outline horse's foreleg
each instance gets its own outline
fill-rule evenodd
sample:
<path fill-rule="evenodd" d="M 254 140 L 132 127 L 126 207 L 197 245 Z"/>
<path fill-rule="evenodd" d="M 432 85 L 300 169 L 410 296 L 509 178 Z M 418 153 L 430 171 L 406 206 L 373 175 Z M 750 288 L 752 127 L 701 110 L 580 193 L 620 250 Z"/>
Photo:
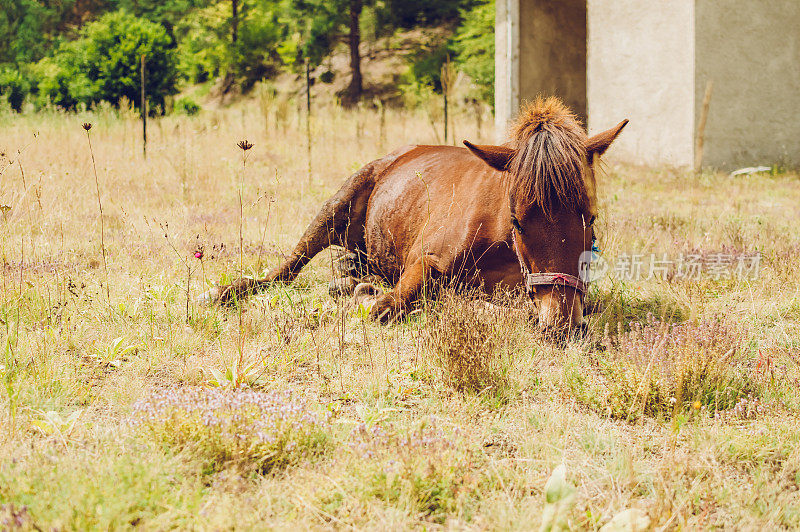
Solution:
<path fill-rule="evenodd" d="M 419 259 L 404 270 L 393 290 L 378 298 L 370 311 L 370 317 L 383 322 L 387 322 L 400 316 L 408 310 L 412 304 L 429 285 L 433 280 L 432 274 L 436 273 L 424 259 Z"/>
<path fill-rule="evenodd" d="M 304 266 L 310 262 L 313 257 L 331 245 L 340 245 L 353 250 L 363 241 L 363 230 L 367 203 L 374 183 L 376 173 L 384 166 L 378 161 L 367 165 L 351 177 L 335 195 L 327 201 L 308 227 L 290 255 L 278 266 L 271 270 L 263 279 L 240 278 L 229 285 L 216 287 L 200 297 L 201 301 L 208 303 L 225 302 L 244 297 L 263 288 L 276 281 L 287 282 L 294 280 Z"/>

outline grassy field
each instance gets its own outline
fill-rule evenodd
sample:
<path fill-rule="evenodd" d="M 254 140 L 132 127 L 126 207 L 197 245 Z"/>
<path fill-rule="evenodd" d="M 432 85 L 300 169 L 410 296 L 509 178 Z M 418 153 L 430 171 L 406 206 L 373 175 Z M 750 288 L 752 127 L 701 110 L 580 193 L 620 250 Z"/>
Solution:
<path fill-rule="evenodd" d="M 605 278 L 592 286 L 588 335 L 561 343 L 547 342 L 521 312 L 481 308 L 450 292 L 401 323 L 382 327 L 363 319 L 364 311 L 328 296 L 333 254 L 318 256 L 292 286 L 276 286 L 238 308 L 200 308 L 192 299 L 213 283 L 270 268 L 290 249 L 324 200 L 358 167 L 404 143 L 437 141 L 428 113 L 317 108 L 310 166 L 300 111 L 287 102 L 262 97 L 227 109 L 150 121 L 148 159 L 142 157 L 138 122 L 126 113 L 99 111 L 82 115 L 0 115 L 0 246 L 3 274 L 0 302 L 0 529 L 222 529 L 309 528 L 600 529 L 800 528 L 800 233 L 800 178 L 794 173 L 748 176 L 642 169 L 608 163 L 599 179 L 601 212 L 597 225 L 600 247 L 609 259 L 641 254 L 699 258 L 705 270 L 694 277 L 669 268 L 662 279 L 635 279 Z M 472 108 L 454 117 L 455 138 L 489 141 L 488 113 L 480 127 Z M 757 278 L 713 263 L 760 252 Z M 252 141 L 245 163 L 237 141 Z M 518 295 L 501 302 L 524 307 Z"/>

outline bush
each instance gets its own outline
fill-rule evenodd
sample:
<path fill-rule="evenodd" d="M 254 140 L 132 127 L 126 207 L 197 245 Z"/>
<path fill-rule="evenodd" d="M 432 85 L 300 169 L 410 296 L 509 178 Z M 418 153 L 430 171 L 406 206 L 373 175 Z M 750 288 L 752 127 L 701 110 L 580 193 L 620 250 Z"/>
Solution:
<path fill-rule="evenodd" d="M 319 77 L 319 79 L 322 83 L 329 84 L 333 83 L 333 82 L 335 78 L 335 74 L 332 70 L 328 70 L 326 71 L 321 73 Z"/>
<path fill-rule="evenodd" d="M 749 365 L 747 334 L 740 327 L 728 325 L 719 320 L 709 320 L 698 323 L 670 324 L 658 321 L 651 316 L 646 322 L 633 324 L 631 330 L 614 335 L 606 334 L 604 341 L 606 351 L 602 355 L 590 357 L 590 372 L 583 364 L 568 368 L 565 374 L 567 385 L 578 400 L 596 411 L 618 418 L 633 420 L 643 415 L 664 419 L 694 411 L 701 411 L 710 415 L 736 407 L 742 398 L 759 397 L 763 389 Z"/>
<path fill-rule="evenodd" d="M 440 303 L 434 312 L 430 323 L 426 330 L 426 345 L 433 355 L 432 360 L 439 369 L 444 383 L 460 391 L 478 393 L 488 388 L 505 389 L 507 384 L 506 370 L 502 347 L 504 323 L 502 319 L 479 307 L 480 301 L 471 302 L 455 296 L 451 293 L 445 293 L 440 299 Z"/>
<path fill-rule="evenodd" d="M 438 93 L 442 92 L 441 70 L 447 59 L 451 54 L 445 43 L 440 45 L 434 45 L 430 48 L 421 48 L 417 53 L 409 55 L 409 67 L 407 72 L 404 76 L 404 84 L 408 85 L 412 85 L 416 83 L 426 86 Z"/>
<path fill-rule="evenodd" d="M 178 388 L 159 391 L 134 405 L 133 424 L 160 441 L 187 451 L 205 462 L 209 471 L 217 471 L 229 466 L 266 473 L 276 468 L 287 466 L 321 453 L 326 448 L 329 425 L 328 418 L 314 412 L 305 401 L 293 399 L 290 394 L 274 393 L 268 394 L 244 389 L 234 390 L 199 388 Z"/>
<path fill-rule="evenodd" d="M 72 76 L 72 69 L 63 64 L 66 58 L 62 55 L 58 60 L 51 58 L 46 58 L 33 65 L 31 69 L 36 83 L 37 95 L 35 102 L 37 109 L 53 105 L 69 110 L 75 110 L 80 103 L 86 104 L 90 99 L 89 80 L 82 75 Z"/>
<path fill-rule="evenodd" d="M 408 55 L 408 70 L 403 76 L 402 83 L 404 92 L 420 92 L 420 87 L 438 93 L 442 92 L 441 70 L 449 56 L 458 70 L 468 75 L 474 85 L 471 96 L 493 105 L 494 88 L 494 1 L 490 0 L 479 3 L 472 8 L 461 11 L 462 21 L 452 38 L 444 42 L 435 39 L 424 45 L 416 52 Z"/>
<path fill-rule="evenodd" d="M 133 16 L 123 11 L 117 11 L 106 15 L 83 28 L 79 39 L 62 45 L 52 59 L 45 59 L 38 65 L 40 98 L 71 110 L 81 103 L 89 106 L 105 101 L 116 105 L 124 96 L 137 107 L 141 106 L 140 77 L 141 55 L 146 56 L 146 82 L 145 91 L 151 107 L 163 109 L 166 97 L 176 92 L 177 74 L 176 61 L 170 37 L 162 26 Z"/>
<path fill-rule="evenodd" d="M 22 111 L 22 107 L 31 88 L 31 84 L 19 71 L 10 69 L 0 70 L 0 96 L 6 100 L 11 109 L 18 113 Z"/>
<path fill-rule="evenodd" d="M 201 109 L 199 105 L 195 101 L 188 97 L 184 97 L 177 100 L 174 104 L 173 112 L 183 114 L 190 116 L 195 116 Z"/>

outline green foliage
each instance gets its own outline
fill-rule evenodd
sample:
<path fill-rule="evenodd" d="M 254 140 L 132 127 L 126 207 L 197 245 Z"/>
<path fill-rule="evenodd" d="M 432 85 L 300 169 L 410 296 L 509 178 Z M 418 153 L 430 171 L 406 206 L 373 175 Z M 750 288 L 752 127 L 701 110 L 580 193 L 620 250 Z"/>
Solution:
<path fill-rule="evenodd" d="M 285 64 L 298 69 L 307 59 L 312 67 L 317 67 L 331 51 L 340 37 L 344 35 L 344 26 L 349 19 L 349 0 L 288 0 L 282 20 L 286 25 L 286 31 L 287 37 L 281 48 L 281 56 Z"/>
<path fill-rule="evenodd" d="M 166 96 L 176 93 L 177 75 L 176 62 L 171 40 L 162 26 L 136 17 L 123 11 L 118 11 L 107 15 L 83 28 L 79 39 L 62 45 L 52 59 L 46 59 L 38 65 L 39 80 L 38 89 L 40 101 L 48 100 L 54 104 L 69 109 L 75 108 L 77 104 L 92 105 L 104 101 L 116 104 L 124 97 L 140 107 L 140 59 L 143 54 L 146 58 L 146 94 L 151 106 L 163 109 Z"/>
<path fill-rule="evenodd" d="M 450 54 L 451 55 L 446 43 L 426 48 L 422 47 L 415 53 L 410 56 L 409 68 L 407 73 L 403 77 L 406 85 L 412 86 L 417 85 L 429 88 L 435 92 L 441 92 L 442 88 L 441 77 L 441 69 Z"/>
<path fill-rule="evenodd" d="M 148 66 L 147 96 L 153 107 L 164 109 L 165 97 L 175 93 L 179 77 L 195 84 L 221 78 L 224 93 L 238 86 L 243 92 L 283 71 L 302 72 L 306 63 L 317 68 L 349 34 L 351 0 L 236 0 L 239 14 L 234 18 L 231 0 L 62 0 L 58 2 L 40 2 L 32 0 L 0 0 L 0 61 L 1 89 L 12 108 L 19 111 L 28 92 L 39 108 L 52 105 L 67 109 L 90 107 L 104 101 L 116 105 L 122 96 L 139 107 L 139 56 L 146 54 Z M 421 100 L 429 93 L 441 91 L 440 69 L 448 55 L 477 83 L 477 97 L 492 100 L 492 0 L 444 0 L 436 2 L 417 0 L 360 0 L 361 11 L 360 28 L 364 40 L 389 35 L 396 29 L 427 25 L 447 25 L 451 30 L 460 19 L 463 23 L 452 40 L 439 38 L 413 55 L 403 84 Z"/>
<path fill-rule="evenodd" d="M 476 6 L 470 10 L 462 12 L 463 21 L 457 30 L 452 42 L 452 48 L 455 53 L 455 60 L 460 70 L 469 76 L 474 81 L 476 97 L 489 103 L 493 103 L 494 97 L 494 56 L 495 52 L 494 43 L 495 6 L 494 0 L 490 0 Z"/>
<path fill-rule="evenodd" d="M 469 7 L 473 2 L 469 0 L 438 0 L 434 2 L 427 0 L 387 0 L 385 14 L 386 22 L 402 28 L 411 28 L 418 25 L 433 25 L 457 19 L 461 9 Z"/>
<path fill-rule="evenodd" d="M 58 60 L 48 57 L 31 66 L 31 72 L 36 85 L 36 102 L 38 109 L 51 104 L 66 109 L 75 109 L 79 102 L 79 93 L 86 92 L 85 85 L 85 78 L 81 76 L 73 78 L 70 71 L 61 64 L 67 58 L 63 57 Z"/>
<path fill-rule="evenodd" d="M 0 0 L 0 64 L 9 63 L 17 65 L 37 60 L 43 57 L 49 47 L 55 39 L 55 30 L 63 15 L 73 6 L 75 0 L 69 0 L 62 2 L 43 2 L 32 0 Z"/>
<path fill-rule="evenodd" d="M 230 2 L 216 3 L 191 12 L 177 23 L 174 31 L 179 41 L 178 50 L 180 72 L 189 80 L 197 83 L 228 75 L 239 81 L 245 91 L 250 88 L 258 81 L 275 75 L 282 66 L 282 60 L 279 50 L 286 31 L 285 26 L 279 18 L 282 12 L 280 3 L 271 1 L 261 0 L 256 2 L 240 2 L 240 9 L 236 43 L 232 42 L 232 10 Z"/>
<path fill-rule="evenodd" d="M 30 82 L 18 71 L 10 69 L 0 70 L 0 97 L 6 100 L 11 109 L 17 112 L 21 112 L 23 103 L 31 88 Z"/>
<path fill-rule="evenodd" d="M 188 14 L 175 26 L 175 34 L 179 42 L 180 71 L 192 82 L 201 82 L 218 77 L 227 76 L 236 80 L 244 91 L 249 90 L 256 82 L 275 76 L 282 68 L 300 72 L 307 59 L 313 68 L 319 65 L 346 33 L 349 0 L 240 0 L 236 43 L 232 39 L 232 10 L 230 1 L 213 3 Z"/>
<path fill-rule="evenodd" d="M 231 48 L 231 61 L 233 69 L 241 81 L 242 90 L 246 91 L 251 89 L 255 83 L 263 79 L 274 77 L 279 71 L 282 65 L 276 47 L 283 37 L 285 30 L 281 25 L 279 19 L 280 13 L 274 2 L 263 2 L 252 9 L 248 9 L 240 20 L 238 31 L 238 40 Z"/>
<path fill-rule="evenodd" d="M 188 116 L 193 116 L 197 114 L 201 109 L 200 105 L 196 103 L 193 99 L 186 97 L 177 100 L 174 104 L 174 112 L 181 114 L 184 114 Z"/>
<path fill-rule="evenodd" d="M 463 9 L 460 13 L 463 20 L 452 38 L 443 42 L 434 41 L 423 45 L 414 53 L 409 55 L 409 69 L 403 76 L 403 90 L 417 99 L 424 99 L 426 93 L 442 91 L 441 74 L 442 68 L 449 56 L 457 67 L 471 78 L 474 84 L 473 97 L 493 104 L 494 89 L 494 0 L 479 3 L 470 9 Z"/>
<path fill-rule="evenodd" d="M 166 28 L 168 32 L 171 32 L 181 19 L 196 9 L 205 7 L 214 3 L 212 0 L 115 0 L 115 7 L 129 12 L 138 17 L 143 17 L 151 21 L 159 23 Z M 226 4 L 230 4 L 230 0 L 226 0 Z"/>
<path fill-rule="evenodd" d="M 178 50 L 179 70 L 185 78 L 194 83 L 201 83 L 217 77 L 225 70 L 228 64 L 228 52 L 226 40 L 228 28 L 225 23 L 230 14 L 221 3 L 191 12 L 178 23 L 175 31 L 185 37 L 179 41 Z"/>

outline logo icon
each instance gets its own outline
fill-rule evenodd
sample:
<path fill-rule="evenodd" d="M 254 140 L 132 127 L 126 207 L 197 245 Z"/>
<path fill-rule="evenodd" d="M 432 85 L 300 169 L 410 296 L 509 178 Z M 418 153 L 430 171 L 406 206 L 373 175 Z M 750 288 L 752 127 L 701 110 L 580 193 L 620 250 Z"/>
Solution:
<path fill-rule="evenodd" d="M 581 253 L 579 260 L 579 278 L 586 283 L 590 283 L 601 279 L 606 276 L 610 268 L 608 261 L 601 256 L 598 251 L 589 250 Z"/>

